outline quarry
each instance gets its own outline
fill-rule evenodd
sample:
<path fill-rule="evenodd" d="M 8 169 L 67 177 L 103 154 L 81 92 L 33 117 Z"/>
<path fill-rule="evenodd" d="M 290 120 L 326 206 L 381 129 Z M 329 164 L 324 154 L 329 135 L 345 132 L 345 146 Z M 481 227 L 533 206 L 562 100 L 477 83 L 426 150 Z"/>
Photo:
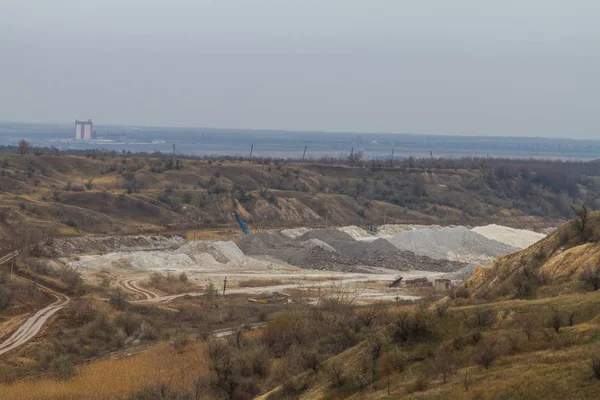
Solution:
<path fill-rule="evenodd" d="M 84 280 L 95 285 L 108 278 L 133 296 L 137 287 L 146 285 L 151 274 L 156 273 L 172 276 L 183 274 L 198 288 L 196 295 L 209 284 L 221 287 L 224 279 L 228 279 L 228 293 L 255 295 L 259 293 L 281 293 L 288 296 L 292 291 L 334 287 L 356 293 L 360 302 L 380 300 L 412 300 L 420 298 L 419 289 L 404 284 L 388 287 L 401 276 L 405 281 L 424 277 L 431 285 L 437 278 L 446 280 L 456 286 L 495 258 L 526 248 L 545 236 L 539 233 L 494 225 L 470 228 L 462 226 L 449 227 L 401 224 L 388 224 L 369 230 L 354 225 L 335 228 L 321 228 L 311 229 L 303 227 L 280 230 L 273 230 L 188 241 L 180 236 L 162 236 L 82 237 L 57 240 L 53 247 L 59 256 L 55 261 L 81 273 Z M 173 300 L 173 294 L 151 289 L 152 296 L 139 296 L 142 300 L 151 297 L 153 302 Z M 246 280 L 256 282 L 251 286 L 245 285 Z"/>

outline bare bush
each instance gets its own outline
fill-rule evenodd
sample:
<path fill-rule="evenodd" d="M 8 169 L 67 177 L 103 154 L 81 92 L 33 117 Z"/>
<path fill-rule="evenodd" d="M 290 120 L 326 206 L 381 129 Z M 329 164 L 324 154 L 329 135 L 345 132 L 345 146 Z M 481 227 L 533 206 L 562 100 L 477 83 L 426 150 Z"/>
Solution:
<path fill-rule="evenodd" d="M 346 381 L 345 372 L 345 367 L 343 362 L 339 360 L 333 360 L 328 366 L 326 370 L 329 377 L 329 381 L 332 388 L 338 388 L 344 385 Z"/>
<path fill-rule="evenodd" d="M 442 346 L 436 350 L 434 358 L 431 361 L 429 367 L 429 372 L 434 376 L 440 376 L 441 374 L 443 384 L 447 383 L 447 379 L 449 375 L 455 374 L 457 369 L 457 358 L 455 353 L 451 347 Z"/>
<path fill-rule="evenodd" d="M 593 376 L 595 379 L 600 380 L 600 353 L 598 352 L 592 356 L 590 361 L 590 365 Z"/>
<path fill-rule="evenodd" d="M 409 312 L 405 311 L 399 312 L 390 327 L 392 339 L 398 343 L 408 343 L 412 341 L 420 341 L 432 339 L 435 335 L 436 322 L 429 311 L 420 310 Z"/>
<path fill-rule="evenodd" d="M 580 279 L 583 284 L 591 290 L 596 291 L 600 288 L 600 264 L 595 267 L 590 269 L 587 269 L 581 274 Z"/>
<path fill-rule="evenodd" d="M 499 349 L 499 344 L 497 340 L 493 338 L 488 339 L 484 339 L 481 343 L 476 350 L 473 358 L 476 363 L 482 366 L 487 370 L 491 365 L 497 358 L 500 354 Z"/>
<path fill-rule="evenodd" d="M 556 307 L 551 307 L 549 314 L 548 320 L 548 324 L 553 328 L 556 333 L 559 333 L 560 329 L 563 325 L 563 316 L 559 309 Z"/>

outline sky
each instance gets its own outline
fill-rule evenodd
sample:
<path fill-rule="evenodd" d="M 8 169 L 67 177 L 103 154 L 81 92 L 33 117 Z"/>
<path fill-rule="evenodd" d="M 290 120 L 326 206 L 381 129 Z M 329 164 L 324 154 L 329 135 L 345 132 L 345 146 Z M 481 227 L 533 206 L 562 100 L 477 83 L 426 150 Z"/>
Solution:
<path fill-rule="evenodd" d="M 146 125 L 297 130 L 556 137 L 600 139 L 600 23 L 600 0 L 487 0 L 55 0 L 0 0 L 0 121 L 65 122 L 90 118 L 101 124 Z"/>

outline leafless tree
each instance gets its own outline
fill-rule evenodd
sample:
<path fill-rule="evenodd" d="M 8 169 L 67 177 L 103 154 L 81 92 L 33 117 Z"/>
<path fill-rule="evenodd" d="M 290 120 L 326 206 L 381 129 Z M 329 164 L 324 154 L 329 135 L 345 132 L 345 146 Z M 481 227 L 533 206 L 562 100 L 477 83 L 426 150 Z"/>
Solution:
<path fill-rule="evenodd" d="M 21 139 L 18 143 L 18 150 L 19 154 L 23 156 L 23 155 L 27 154 L 30 148 L 30 143 L 24 139 Z"/>
<path fill-rule="evenodd" d="M 404 368 L 404 358 L 398 349 L 396 349 L 385 353 L 382 357 L 380 361 L 380 369 L 382 373 L 386 376 L 387 380 L 387 394 L 390 395 L 391 377 L 394 373 L 398 372 L 402 372 Z"/>
<path fill-rule="evenodd" d="M 556 307 L 551 307 L 549 317 L 549 325 L 553 328 L 556 333 L 559 333 L 561 326 L 562 328 L 563 322 L 563 318 L 562 314 L 558 308 Z"/>
<path fill-rule="evenodd" d="M 600 263 L 595 268 L 587 269 L 581 274 L 580 279 L 585 285 L 593 289 L 593 291 L 597 291 L 600 287 Z"/>
<path fill-rule="evenodd" d="M 572 208 L 576 215 L 576 217 L 573 221 L 573 225 L 575 229 L 579 235 L 581 242 L 586 242 L 588 238 L 589 234 L 589 217 L 590 211 L 588 206 L 584 203 L 581 207 L 572 207 Z"/>
<path fill-rule="evenodd" d="M 445 347 L 441 346 L 441 347 L 437 349 L 435 356 L 431 362 L 430 367 L 430 372 L 435 376 L 441 375 L 443 383 L 447 383 L 447 379 L 449 375 L 456 373 L 457 367 L 457 360 L 455 352 L 453 351 L 451 347 Z"/>
<path fill-rule="evenodd" d="M 475 352 L 474 359 L 475 362 L 481 365 L 487 370 L 496 359 L 499 355 L 499 345 L 498 341 L 494 338 L 491 338 L 483 340 L 478 348 Z"/>
<path fill-rule="evenodd" d="M 332 387 L 337 388 L 343 386 L 345 382 L 344 369 L 344 363 L 339 360 L 334 360 L 327 366 L 327 371 L 329 375 L 331 384 Z"/>
<path fill-rule="evenodd" d="M 468 392 L 473 383 L 473 379 L 471 373 L 467 371 L 463 375 L 462 383 L 465 390 L 466 391 Z"/>
<path fill-rule="evenodd" d="M 600 380 L 600 353 L 597 352 L 596 354 L 592 355 L 590 362 L 591 367 L 593 375 L 593 377 L 599 380 Z"/>
<path fill-rule="evenodd" d="M 519 332 L 508 332 L 504 337 L 513 354 L 518 352 L 520 348 L 521 342 L 521 336 L 517 333 Z"/>
<path fill-rule="evenodd" d="M 535 333 L 535 331 L 537 327 L 537 320 L 528 316 L 525 316 L 521 323 L 521 329 L 525 334 L 527 338 L 528 342 L 532 340 Z"/>
<path fill-rule="evenodd" d="M 569 312 L 568 317 L 568 322 L 569 326 L 573 326 L 574 324 L 574 319 L 577 313 L 577 311 L 575 310 L 573 310 Z"/>

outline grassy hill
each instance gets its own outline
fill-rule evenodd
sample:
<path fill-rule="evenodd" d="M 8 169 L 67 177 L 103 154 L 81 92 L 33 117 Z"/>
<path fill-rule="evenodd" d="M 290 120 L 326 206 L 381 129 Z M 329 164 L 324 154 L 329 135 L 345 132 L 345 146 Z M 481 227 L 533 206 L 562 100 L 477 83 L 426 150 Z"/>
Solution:
<path fill-rule="evenodd" d="M 531 298 L 564 292 L 583 291 L 586 285 L 595 284 L 596 277 L 600 280 L 600 213 L 589 212 L 585 217 L 585 222 L 579 217 L 565 224 L 541 241 L 522 251 L 499 258 L 475 275 L 467 282 L 468 290 L 473 296 L 484 299 L 511 298 Z"/>
<path fill-rule="evenodd" d="M 571 215 L 569 204 L 581 202 L 598 192 L 599 163 L 568 163 L 472 159 L 458 160 L 431 159 L 411 160 L 393 167 L 367 162 L 349 164 L 303 164 L 278 160 L 257 159 L 251 163 L 246 160 L 175 158 L 162 155 L 127 155 L 99 152 L 77 155 L 39 151 L 34 155 L 0 154 L 0 235 L 7 239 L 14 235 L 15 227 L 33 227 L 37 230 L 52 230 L 62 234 L 119 234 L 231 227 L 235 227 L 233 212 L 241 214 L 254 229 L 277 227 L 355 224 L 364 225 L 389 223 L 462 224 L 498 223 L 518 227 L 539 227 L 555 225 Z"/>

